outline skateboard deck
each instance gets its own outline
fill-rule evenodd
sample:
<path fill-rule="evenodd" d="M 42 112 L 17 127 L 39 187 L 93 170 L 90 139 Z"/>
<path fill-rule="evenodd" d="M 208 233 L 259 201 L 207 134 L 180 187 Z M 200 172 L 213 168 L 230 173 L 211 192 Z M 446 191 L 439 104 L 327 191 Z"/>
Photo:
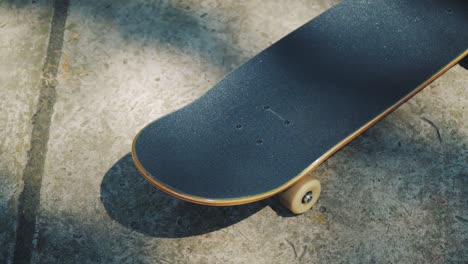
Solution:
<path fill-rule="evenodd" d="M 380 0 L 368 1 L 348 0 L 337 5 L 288 35 L 230 73 L 204 95 L 189 105 L 149 124 L 133 140 L 132 155 L 137 168 L 146 179 L 167 193 L 190 202 L 211 205 L 234 205 L 257 201 L 287 190 L 341 148 L 413 96 L 451 67 L 468 55 L 468 1 L 462 0 Z"/>

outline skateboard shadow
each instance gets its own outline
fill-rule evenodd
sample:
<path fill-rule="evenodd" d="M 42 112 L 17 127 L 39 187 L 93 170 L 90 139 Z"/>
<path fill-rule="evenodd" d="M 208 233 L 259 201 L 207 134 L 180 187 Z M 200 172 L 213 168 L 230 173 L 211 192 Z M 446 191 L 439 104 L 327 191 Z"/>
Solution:
<path fill-rule="evenodd" d="M 111 218 L 126 227 L 144 234 L 155 237 L 176 238 L 194 236 L 209 233 L 232 225 L 254 214 L 266 206 L 268 202 L 264 201 L 240 206 L 220 207 L 204 206 L 183 201 L 173 197 L 159 190 L 141 176 L 134 165 L 130 154 L 127 154 L 111 167 L 105 175 L 101 184 L 100 190 L 102 203 Z"/>

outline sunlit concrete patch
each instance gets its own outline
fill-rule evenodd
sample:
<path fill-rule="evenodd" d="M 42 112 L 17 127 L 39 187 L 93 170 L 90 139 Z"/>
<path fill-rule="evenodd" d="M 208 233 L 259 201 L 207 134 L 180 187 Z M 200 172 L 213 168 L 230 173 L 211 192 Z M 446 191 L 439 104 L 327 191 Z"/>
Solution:
<path fill-rule="evenodd" d="M 30 147 L 30 142 L 32 125 L 31 120 L 36 108 L 37 100 L 41 83 L 41 74 L 46 53 L 51 15 L 51 5 L 45 1 L 37 1 L 33 4 L 24 3 L 24 1 L 1 1 L 0 7 L 0 139 L 0 263 L 8 263 L 12 260 L 15 234 L 17 204 L 18 196 L 22 189 L 22 175 L 27 159 L 27 153 Z"/>
<path fill-rule="evenodd" d="M 466 111 L 466 71 L 457 67 L 330 159 L 314 173 L 323 183 L 323 195 L 317 206 L 305 215 L 293 217 L 273 199 L 238 207 L 216 208 L 190 204 L 165 195 L 143 179 L 133 165 L 129 153 L 133 136 L 146 124 L 195 100 L 233 68 L 332 5 L 335 1 L 210 1 L 72 1 L 65 34 L 63 53 L 42 188 L 37 246 L 32 263 L 281 263 L 390 262 L 425 263 L 444 258 L 447 262 L 466 259 L 467 225 L 461 219 L 466 219 L 466 168 L 463 162 L 466 158 Z M 437 126 L 443 141 L 439 144 L 437 134 L 427 119 Z"/>

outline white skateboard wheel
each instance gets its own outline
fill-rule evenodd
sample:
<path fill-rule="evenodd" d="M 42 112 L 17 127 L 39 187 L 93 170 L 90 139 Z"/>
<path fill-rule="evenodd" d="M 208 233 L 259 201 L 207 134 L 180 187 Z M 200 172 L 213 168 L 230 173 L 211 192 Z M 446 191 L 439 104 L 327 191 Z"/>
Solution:
<path fill-rule="evenodd" d="M 321 185 L 319 180 L 311 176 L 307 175 L 300 180 L 294 185 L 279 195 L 280 202 L 288 209 L 295 214 L 302 214 L 310 210 L 317 201 L 320 195 L 321 189 Z"/>

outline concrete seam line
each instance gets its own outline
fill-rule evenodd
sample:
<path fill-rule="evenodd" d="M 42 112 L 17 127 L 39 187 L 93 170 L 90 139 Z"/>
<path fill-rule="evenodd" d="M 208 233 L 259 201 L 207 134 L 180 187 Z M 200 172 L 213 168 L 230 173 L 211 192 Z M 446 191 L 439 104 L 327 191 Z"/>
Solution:
<path fill-rule="evenodd" d="M 56 99 L 56 79 L 62 51 L 64 33 L 69 4 L 69 0 L 56 0 L 54 4 L 54 10 L 51 25 L 46 56 L 42 72 L 42 80 L 36 112 L 32 118 L 32 123 L 31 146 L 28 152 L 28 159 L 23 172 L 23 180 L 24 186 L 22 191 L 19 196 L 16 229 L 15 249 L 12 263 L 16 264 L 23 263 L 30 263 L 33 249 L 33 240 L 36 229 L 36 216 L 40 201 L 40 192 L 49 137 L 49 132 L 53 110 Z"/>

